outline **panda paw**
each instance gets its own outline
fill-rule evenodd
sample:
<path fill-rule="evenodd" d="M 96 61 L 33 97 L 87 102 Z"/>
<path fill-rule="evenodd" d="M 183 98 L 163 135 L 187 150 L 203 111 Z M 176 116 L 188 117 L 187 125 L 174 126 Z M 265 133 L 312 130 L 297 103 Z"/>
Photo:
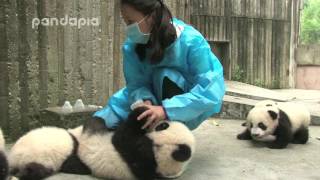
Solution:
<path fill-rule="evenodd" d="M 237 139 L 242 140 L 251 140 L 252 139 L 250 131 L 247 129 L 245 129 L 244 132 L 241 133 L 237 135 Z"/>
<path fill-rule="evenodd" d="M 250 140 L 253 138 L 250 136 L 246 136 L 246 135 L 242 133 L 237 135 L 237 139 L 242 140 Z"/>
<path fill-rule="evenodd" d="M 287 144 L 280 144 L 272 143 L 268 145 L 268 148 L 273 149 L 283 149 L 287 147 Z"/>

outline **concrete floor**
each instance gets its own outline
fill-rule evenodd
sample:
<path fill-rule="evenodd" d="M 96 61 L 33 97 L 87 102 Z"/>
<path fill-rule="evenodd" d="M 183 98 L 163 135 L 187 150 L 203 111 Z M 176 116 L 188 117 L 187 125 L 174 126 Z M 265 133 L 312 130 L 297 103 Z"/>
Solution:
<path fill-rule="evenodd" d="M 236 135 L 244 129 L 240 124 L 244 121 L 236 120 L 223 120 L 213 119 L 205 122 L 198 129 L 194 131 L 197 142 L 197 149 L 192 161 L 186 171 L 179 179 L 182 180 L 207 180 L 211 179 L 228 180 L 303 180 L 320 180 L 320 141 L 315 138 L 320 137 L 320 126 L 315 126 L 310 127 L 310 141 L 305 145 L 294 145 L 290 144 L 287 149 L 277 150 L 273 150 L 266 147 L 262 144 L 253 143 L 249 141 L 240 141 L 236 139 Z M 62 174 L 58 174 L 47 179 L 50 180 L 93 180 L 96 179 L 88 176 L 81 176 Z M 216 121 L 220 126 L 214 125 Z"/>

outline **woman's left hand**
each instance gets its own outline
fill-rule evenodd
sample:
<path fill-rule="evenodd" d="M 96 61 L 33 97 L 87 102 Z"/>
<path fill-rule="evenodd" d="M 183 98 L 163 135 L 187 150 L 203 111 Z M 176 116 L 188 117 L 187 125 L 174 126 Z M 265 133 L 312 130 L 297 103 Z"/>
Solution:
<path fill-rule="evenodd" d="M 159 121 L 162 120 L 166 119 L 166 114 L 164 108 L 161 106 L 145 105 L 149 110 L 146 111 L 141 114 L 138 118 L 138 120 L 139 120 L 143 119 L 147 117 L 147 121 L 146 122 L 142 128 L 143 129 L 148 128 L 146 127 L 151 127 Z"/>

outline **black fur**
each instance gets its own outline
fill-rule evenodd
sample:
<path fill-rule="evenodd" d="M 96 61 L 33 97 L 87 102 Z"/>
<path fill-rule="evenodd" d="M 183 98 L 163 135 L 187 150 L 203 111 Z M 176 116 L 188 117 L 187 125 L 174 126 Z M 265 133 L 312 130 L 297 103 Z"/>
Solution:
<path fill-rule="evenodd" d="M 242 140 L 251 140 L 252 138 L 251 134 L 249 129 L 246 128 L 246 130 L 244 132 L 237 135 L 237 139 Z"/>
<path fill-rule="evenodd" d="M 191 150 L 189 146 L 185 144 L 181 144 L 177 147 L 179 148 L 173 152 L 172 155 L 173 159 L 175 159 L 177 161 L 183 162 L 188 160 L 191 156 Z"/>
<path fill-rule="evenodd" d="M 276 129 L 273 135 L 277 136 L 276 137 L 276 140 L 272 142 L 268 145 L 269 148 L 276 149 L 281 149 L 287 147 L 288 144 L 292 141 L 293 137 L 292 130 L 291 131 L 292 126 L 290 121 L 289 118 L 286 113 L 281 110 L 279 112 L 279 124 Z"/>
<path fill-rule="evenodd" d="M 156 174 L 156 169 L 157 165 L 154 156 L 153 148 L 153 144 L 152 140 L 145 136 L 146 131 L 140 128 L 144 125 L 145 121 L 146 123 L 146 118 L 139 121 L 137 119 L 138 116 L 145 111 L 148 110 L 146 107 L 137 107 L 133 112 L 129 114 L 128 120 L 119 125 L 115 132 L 114 136 L 112 138 L 112 142 L 116 149 L 120 154 L 122 158 L 126 161 L 133 174 L 139 179 L 146 180 L 150 180 L 155 178 Z"/>
<path fill-rule="evenodd" d="M 5 180 L 7 178 L 8 174 L 8 162 L 6 156 L 4 152 L 0 151 L 0 180 Z"/>
<path fill-rule="evenodd" d="M 91 171 L 88 166 L 84 164 L 81 160 L 78 155 L 79 142 L 78 141 L 73 135 L 69 133 L 73 140 L 73 151 L 71 155 L 65 160 L 60 169 L 60 172 L 74 174 L 86 175 L 91 174 Z"/>
<path fill-rule="evenodd" d="M 245 127 L 246 125 L 247 127 L 247 122 L 245 122 L 240 125 Z"/>
<path fill-rule="evenodd" d="M 17 173 L 19 172 L 19 180 L 42 180 L 46 178 L 47 177 L 51 176 L 54 172 L 53 170 L 42 165 L 38 163 L 33 162 L 28 164 L 27 164 L 25 168 L 20 172 L 18 171 L 17 170 L 13 173 Z M 16 174 L 11 174 L 14 175 Z"/>
<path fill-rule="evenodd" d="M 181 88 L 176 85 L 178 84 L 176 84 L 167 77 L 164 77 L 163 81 L 163 85 L 162 90 L 163 88 L 162 96 L 162 100 L 169 98 L 167 99 L 169 99 L 173 97 L 174 96 L 181 94 L 185 93 L 184 92 Z"/>
<path fill-rule="evenodd" d="M 98 134 L 105 133 L 111 131 L 111 129 L 108 129 L 103 119 L 98 117 L 92 117 L 92 118 L 86 121 L 83 126 L 83 132 L 90 134 Z"/>
<path fill-rule="evenodd" d="M 308 128 L 302 127 L 294 134 L 294 136 L 292 142 L 292 143 L 297 144 L 306 144 L 309 138 L 309 133 Z"/>
<path fill-rule="evenodd" d="M 273 120 L 276 120 L 278 118 L 278 114 L 276 112 L 269 110 L 268 112 L 270 116 Z"/>

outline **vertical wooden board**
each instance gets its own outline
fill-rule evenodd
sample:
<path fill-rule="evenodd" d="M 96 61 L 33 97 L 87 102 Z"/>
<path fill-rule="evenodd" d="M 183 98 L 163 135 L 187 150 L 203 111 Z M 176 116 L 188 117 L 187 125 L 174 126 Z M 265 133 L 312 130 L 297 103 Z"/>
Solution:
<path fill-rule="evenodd" d="M 37 17 L 37 8 L 36 4 L 37 4 L 36 0 L 27 0 L 26 17 L 26 32 L 27 36 L 26 39 L 27 43 L 29 46 L 30 60 L 27 65 L 28 89 L 29 94 L 27 96 L 29 117 L 30 117 L 29 122 L 27 122 L 29 128 L 35 127 L 38 123 L 39 118 L 38 120 L 39 115 L 38 113 L 40 108 L 39 103 L 39 62 L 37 58 L 38 48 L 38 34 L 37 30 L 32 28 L 32 21 L 34 17 Z"/>
<path fill-rule="evenodd" d="M 196 0 L 190 0 L 190 14 L 192 19 L 194 17 L 192 16 L 198 13 L 198 7 L 196 2 L 194 1 Z"/>
<path fill-rule="evenodd" d="M 272 26 L 272 20 L 266 20 L 266 25 L 264 30 L 265 36 L 265 82 L 267 87 L 272 87 L 272 74 L 271 72 L 272 68 L 271 64 L 272 60 L 272 33 L 273 35 Z"/>
<path fill-rule="evenodd" d="M 113 0 L 111 1 L 107 1 L 107 7 L 109 11 L 108 14 L 109 19 L 107 23 L 108 23 L 107 38 L 108 45 L 107 50 L 108 48 L 108 54 L 106 54 L 107 59 L 107 64 L 106 64 L 108 75 L 108 87 L 107 85 L 108 91 L 108 95 L 110 96 L 113 94 L 114 90 L 114 80 L 113 82 L 114 76 L 113 70 L 114 62 L 113 58 L 114 50 L 114 42 L 113 37 L 115 32 L 114 25 L 115 21 L 114 16 L 114 11 L 115 1 Z"/>
<path fill-rule="evenodd" d="M 238 57 L 239 59 L 238 52 L 238 42 L 237 37 L 238 33 L 237 28 L 238 27 L 237 23 L 236 18 L 231 18 L 231 34 L 232 32 L 231 39 L 231 56 L 230 65 L 232 69 L 231 71 L 233 75 L 237 65 L 238 65 Z"/>
<path fill-rule="evenodd" d="M 114 48 L 113 61 L 114 61 L 113 66 L 113 75 L 114 73 L 113 79 L 114 87 L 113 91 L 115 92 L 119 90 L 121 85 L 120 86 L 121 81 L 120 76 L 121 71 L 120 56 L 120 48 L 121 44 L 120 39 L 121 41 L 120 36 L 118 32 L 120 32 L 120 23 L 121 25 L 120 16 L 120 3 L 119 1 L 115 1 L 114 8 L 114 43 L 113 50 Z"/>
<path fill-rule="evenodd" d="M 281 39 L 281 34 L 282 28 L 279 22 L 278 21 L 274 21 L 273 24 L 273 32 L 277 32 L 272 34 L 274 35 L 273 38 L 273 66 L 272 64 L 273 72 L 273 82 L 277 89 L 281 87 L 281 82 L 282 80 L 280 75 L 281 73 L 281 50 L 283 47 L 283 43 Z"/>
<path fill-rule="evenodd" d="M 211 26 L 210 30 L 211 28 L 210 32 L 211 30 L 211 40 L 216 40 L 217 36 L 217 33 L 216 28 L 217 28 L 215 23 L 216 19 L 216 17 L 211 17 L 210 25 L 211 23 L 210 28 Z"/>
<path fill-rule="evenodd" d="M 104 92 L 99 92 L 98 94 L 98 89 L 102 89 L 103 79 L 102 80 L 101 78 L 99 82 L 99 76 L 101 76 L 104 74 L 98 74 L 101 72 L 100 68 L 102 65 L 102 58 L 101 53 L 102 43 L 101 14 L 101 1 L 99 0 L 94 0 L 93 2 L 93 6 L 94 10 L 92 11 L 91 18 L 99 18 L 99 26 L 92 26 L 94 37 L 92 48 L 92 54 L 94 55 L 92 58 L 92 98 L 89 102 L 87 99 L 87 104 L 97 104 L 98 100 L 102 97 Z"/>
<path fill-rule="evenodd" d="M 2 120 L 6 121 L 5 124 L 1 124 L 3 128 L 4 134 L 10 137 L 18 137 L 20 130 L 21 130 L 20 123 L 21 118 L 20 113 L 20 106 L 21 98 L 20 100 L 19 71 L 19 64 L 18 62 L 19 58 L 18 54 L 19 50 L 19 39 L 18 18 L 17 13 L 18 15 L 17 2 L 15 1 L 6 1 L 5 6 L 5 8 L 3 12 L 7 15 L 4 20 L 5 26 L 5 32 L 0 32 L 6 34 L 6 39 L 7 45 L 6 54 L 7 58 L 1 60 L 8 61 L 4 64 L 1 65 L 8 71 L 2 71 L 0 72 L 6 74 L 7 83 L 5 87 L 7 92 L 4 92 L 7 94 L 7 98 L 4 97 L 2 100 L 6 105 L 1 104 L 2 113 L 6 113 Z M 5 44 L 4 42 L 1 43 Z M 8 140 L 8 138 L 5 139 Z"/>
<path fill-rule="evenodd" d="M 207 14 L 209 15 L 213 15 L 214 11 L 214 6 L 213 5 L 215 1 L 216 0 L 207 0 Z"/>
<path fill-rule="evenodd" d="M 28 17 L 27 10 L 28 2 L 24 1 L 17 1 L 18 17 L 18 32 L 19 43 L 18 48 L 19 70 L 19 74 L 20 88 L 21 86 L 20 92 L 20 96 L 21 100 L 20 104 L 21 106 L 20 110 L 21 116 L 20 122 L 23 130 L 27 130 L 29 127 L 28 123 L 29 119 L 29 104 L 30 106 L 29 99 L 29 85 L 28 78 L 29 80 L 28 73 L 28 64 L 31 62 L 30 45 L 27 38 L 28 34 L 27 28 L 27 15 Z"/>
<path fill-rule="evenodd" d="M 190 21 L 191 15 L 191 11 L 192 7 L 190 3 L 192 1 L 190 0 L 185 0 L 185 4 L 186 3 L 184 7 L 185 7 L 185 14 L 184 18 L 186 23 L 191 23 L 191 19 Z"/>
<path fill-rule="evenodd" d="M 221 8 L 220 0 L 215 0 L 215 10 L 214 15 L 219 16 L 221 16 L 221 12 L 222 6 Z"/>
<path fill-rule="evenodd" d="M 78 88 L 79 93 L 77 96 L 73 96 L 73 101 L 74 101 L 79 98 L 84 99 L 85 95 L 85 89 L 86 89 L 85 85 L 85 81 L 89 78 L 90 74 L 89 70 L 90 66 L 90 60 L 87 60 L 87 57 L 90 56 L 88 49 L 91 49 L 91 47 L 88 47 L 88 40 L 87 35 L 90 34 L 90 27 L 86 26 L 84 26 L 79 29 L 78 27 L 79 35 L 79 52 L 78 61 L 75 63 L 79 63 L 79 67 L 78 72 L 79 70 L 79 76 L 77 80 L 78 81 L 80 86 Z M 85 18 L 89 16 L 88 7 L 90 3 L 89 1 L 85 0 L 79 0 L 79 13 L 80 17 L 78 18 Z"/>
<path fill-rule="evenodd" d="M 219 27 L 220 29 L 219 24 L 219 17 L 214 17 L 213 20 L 213 25 L 214 29 L 213 27 L 214 36 L 214 40 L 217 41 L 218 41 L 220 37 L 219 36 Z"/>
<path fill-rule="evenodd" d="M 61 64 L 59 67 L 59 74 L 60 78 L 63 78 L 61 82 L 59 79 L 59 98 L 58 105 L 62 105 L 63 104 L 65 100 L 69 100 L 72 104 L 74 99 L 72 96 L 73 96 L 73 86 L 74 84 L 72 75 L 75 70 L 73 63 L 74 54 L 77 53 L 77 36 L 75 36 L 75 29 L 77 29 L 77 27 L 68 25 L 66 26 L 62 27 L 57 31 L 61 31 L 58 33 L 58 37 L 60 37 L 60 40 L 58 40 L 60 49 L 64 47 L 63 52 L 64 53 L 60 54 L 59 60 L 60 58 L 59 63 L 63 63 L 63 67 Z M 72 18 L 77 18 L 78 15 L 75 6 L 76 1 L 64 1 L 63 4 L 63 12 L 59 12 L 60 16 L 67 15 Z"/>
<path fill-rule="evenodd" d="M 236 0 L 230 0 L 232 1 L 231 6 L 231 15 L 233 16 L 237 16 L 238 15 L 237 10 L 238 12 L 237 8 L 240 6 L 240 2 L 242 1 Z"/>
<path fill-rule="evenodd" d="M 266 12 L 267 0 L 259 0 L 259 2 L 260 6 L 256 8 L 259 8 L 260 14 L 260 16 L 258 17 L 265 19 L 266 17 Z"/>
<path fill-rule="evenodd" d="M 9 92 L 9 100 L 8 98 L 9 107 L 8 111 L 10 120 L 9 123 L 10 129 L 7 130 L 9 136 L 12 137 L 19 137 L 21 134 L 21 126 L 20 121 L 21 117 L 20 108 L 20 103 L 21 101 L 20 96 L 21 88 L 19 84 L 19 64 L 16 60 L 15 62 L 8 63 L 9 88 L 8 86 Z"/>
<path fill-rule="evenodd" d="M 270 19 L 272 19 L 274 16 L 275 12 L 274 11 L 274 7 L 275 1 L 278 1 L 276 0 L 271 0 L 267 2 L 271 3 L 269 4 L 269 8 L 266 10 L 268 10 L 268 14 L 267 18 Z"/>
<path fill-rule="evenodd" d="M 42 26 L 38 26 L 37 30 L 38 32 L 38 53 L 37 57 L 39 65 L 39 103 L 40 109 L 42 109 L 48 107 L 48 50 L 49 48 L 48 43 L 49 45 L 48 36 L 48 30 L 46 27 Z M 45 1 L 41 0 L 37 0 L 37 17 L 40 19 L 46 17 L 45 14 L 46 6 Z"/>
<path fill-rule="evenodd" d="M 9 79 L 8 62 L 4 61 L 0 61 L 0 103 L 0 124 L 7 135 L 10 126 L 9 125 L 10 120 L 9 117 L 9 87 L 8 89 L 9 83 Z"/>
<path fill-rule="evenodd" d="M 219 20 L 220 20 L 219 23 L 220 31 L 219 29 L 220 33 L 220 40 L 227 41 L 226 32 L 227 32 L 226 27 L 226 18 L 224 17 L 220 17 Z"/>
<path fill-rule="evenodd" d="M 99 50 L 101 55 L 101 58 L 97 65 L 98 70 L 96 80 L 97 78 L 97 87 L 96 92 L 98 96 L 95 98 L 97 98 L 96 103 L 100 105 L 105 105 L 106 102 L 109 96 L 109 81 L 113 78 L 109 78 L 109 77 L 111 73 L 108 72 L 108 68 L 109 70 L 111 65 L 112 68 L 112 57 L 113 56 L 109 55 L 113 51 L 109 47 L 112 42 L 109 38 L 110 37 L 109 32 L 111 22 L 110 21 L 113 15 L 112 10 L 114 8 L 109 8 L 110 1 L 106 0 L 102 0 L 100 1 L 101 29 L 101 49 Z"/>
<path fill-rule="evenodd" d="M 259 67 L 261 71 L 259 73 L 260 78 L 261 76 L 261 81 L 263 86 L 266 86 L 266 82 L 265 73 L 266 70 L 265 65 L 265 61 L 266 61 L 265 57 L 266 51 L 265 53 L 266 42 L 264 30 L 265 28 L 266 30 L 265 21 L 259 20 L 259 27 L 258 25 L 259 31 L 259 36 L 257 37 L 260 37 L 259 42 L 260 51 L 259 56 L 260 61 L 259 62 Z"/>
<path fill-rule="evenodd" d="M 47 78 L 47 90 L 48 106 L 56 106 L 58 103 L 59 99 L 58 95 L 59 89 L 59 77 L 58 73 L 59 69 L 59 60 L 58 37 L 58 26 L 43 26 L 43 31 L 47 33 L 47 43 L 49 44 L 44 44 L 46 40 L 45 41 L 45 38 L 43 43 L 42 48 L 47 48 L 47 53 L 42 55 L 46 55 L 45 59 L 41 59 L 43 60 L 43 65 L 42 67 L 45 72 L 46 68 L 48 73 Z M 58 18 L 58 15 L 56 11 L 57 5 L 57 0 L 53 0 L 48 3 L 45 1 L 41 1 L 42 7 L 42 8 L 46 9 L 42 12 L 44 12 L 43 16 L 46 17 Z"/>
<path fill-rule="evenodd" d="M 283 36 L 284 48 L 282 49 L 283 51 L 282 61 L 283 63 L 281 67 L 282 67 L 282 72 L 283 72 L 282 76 L 284 77 L 284 80 L 282 85 L 281 88 L 290 88 L 289 84 L 290 78 L 290 74 L 291 70 L 289 69 L 290 67 L 290 51 L 291 35 L 290 33 L 291 27 L 290 23 L 286 22 L 283 22 Z"/>
<path fill-rule="evenodd" d="M 58 60 L 57 58 L 58 66 L 58 98 L 57 96 L 58 105 L 62 105 L 64 101 L 67 97 L 68 92 L 64 90 L 65 86 L 65 83 L 70 83 L 65 81 L 65 76 L 64 72 L 65 60 L 64 58 L 65 50 L 67 47 L 64 46 L 65 37 L 65 27 L 61 25 L 57 27 L 57 44 Z M 65 1 L 59 0 L 57 0 L 56 8 L 57 10 L 57 17 L 62 18 L 65 16 Z"/>
<path fill-rule="evenodd" d="M 210 20 L 209 22 L 210 18 L 210 17 L 211 16 L 207 15 L 205 17 L 205 38 L 208 39 L 209 39 L 210 28 L 209 24 Z"/>
<path fill-rule="evenodd" d="M 203 10 L 202 14 L 207 15 L 211 14 L 210 13 L 210 11 L 209 2 L 207 2 L 212 0 L 204 0 L 204 5 L 203 3 L 204 8 L 204 12 Z"/>
<path fill-rule="evenodd" d="M 255 75 L 256 66 L 256 62 L 257 60 L 255 55 L 254 57 L 254 52 L 258 51 L 257 50 L 257 47 L 255 43 L 255 34 L 254 20 L 252 19 L 248 19 L 247 30 L 247 38 L 244 42 L 245 45 L 246 43 L 246 49 L 243 49 L 243 52 L 247 51 L 247 56 L 241 56 L 245 59 L 243 59 L 246 63 L 247 65 L 244 65 L 245 68 L 247 66 L 246 71 L 247 82 L 253 83 L 253 78 Z"/>
<path fill-rule="evenodd" d="M 8 101 L 9 91 L 8 87 L 9 83 L 8 71 L 9 53 L 8 36 L 9 30 L 7 25 L 9 20 L 13 17 L 8 15 L 8 11 L 9 13 L 9 7 L 8 2 L 3 2 L 0 6 L 0 43 L 1 41 L 0 48 L 0 100 L 0 124 L 3 129 L 5 134 L 8 134 L 9 126 L 9 111 L 8 113 L 9 107 Z"/>
<path fill-rule="evenodd" d="M 251 4 L 251 0 L 245 0 L 244 3 L 245 1 L 245 5 L 243 7 L 246 9 L 242 9 L 245 11 L 241 11 L 245 13 L 241 16 L 251 17 L 251 9 L 250 9 L 252 5 Z"/>

